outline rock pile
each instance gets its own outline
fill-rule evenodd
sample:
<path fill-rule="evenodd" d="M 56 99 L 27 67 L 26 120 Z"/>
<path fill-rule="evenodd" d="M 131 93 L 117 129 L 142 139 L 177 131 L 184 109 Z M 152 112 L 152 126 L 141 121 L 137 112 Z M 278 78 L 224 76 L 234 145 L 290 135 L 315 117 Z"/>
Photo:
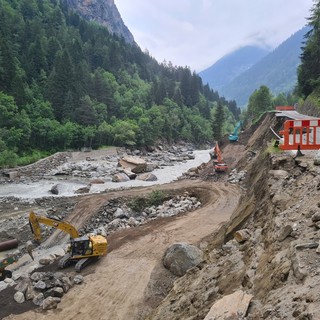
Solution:
<path fill-rule="evenodd" d="M 43 310 L 47 310 L 57 308 L 57 306 L 64 294 L 68 292 L 75 284 L 77 285 L 83 283 L 83 276 L 60 272 L 33 272 L 30 276 L 24 278 L 18 282 L 8 278 L 1 282 L 1 289 L 5 289 L 7 287 L 14 287 L 16 291 L 14 295 L 14 300 L 18 303 L 23 303 L 26 301 L 32 301 L 36 306 L 40 306 Z"/>
<path fill-rule="evenodd" d="M 92 217 L 84 227 L 80 231 L 81 234 L 85 234 L 98 231 L 101 233 L 109 234 L 120 229 L 125 229 L 140 225 L 154 219 L 173 216 L 190 211 L 195 210 L 201 206 L 201 202 L 195 197 L 186 193 L 183 195 L 178 195 L 158 206 L 153 206 L 145 208 L 140 212 L 136 212 L 129 208 L 129 206 L 125 203 L 120 203 L 119 199 L 114 199 L 107 202 L 99 211 L 96 215 Z"/>
<path fill-rule="evenodd" d="M 134 179 L 138 173 L 150 172 L 154 169 L 172 165 L 178 162 L 184 162 L 195 158 L 191 147 L 174 147 L 174 146 L 165 151 L 155 150 L 151 152 L 143 152 L 139 150 L 135 150 L 131 151 L 126 149 L 124 150 L 119 149 L 118 155 L 108 155 L 99 160 L 92 159 L 79 162 L 68 162 L 56 168 L 48 173 L 48 175 L 66 175 L 84 178 L 95 178 L 99 177 L 108 179 L 112 176 L 118 175 L 112 181 L 123 181 L 121 175 L 125 175 L 130 179 Z"/>

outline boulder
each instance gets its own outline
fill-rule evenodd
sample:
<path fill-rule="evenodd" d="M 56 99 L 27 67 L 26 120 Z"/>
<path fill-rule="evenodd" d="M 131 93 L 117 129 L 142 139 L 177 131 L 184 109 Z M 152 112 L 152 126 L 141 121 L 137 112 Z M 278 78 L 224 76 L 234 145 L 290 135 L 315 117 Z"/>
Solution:
<path fill-rule="evenodd" d="M 139 157 L 125 156 L 119 161 L 119 165 L 125 169 L 129 170 L 135 173 L 140 173 L 145 172 L 147 165 L 146 161 L 143 159 Z"/>
<path fill-rule="evenodd" d="M 157 177 L 154 174 L 150 173 L 143 173 L 145 174 L 141 174 L 136 177 L 136 180 L 149 181 L 157 181 Z"/>
<path fill-rule="evenodd" d="M 178 276 L 182 276 L 186 273 L 188 269 L 194 267 L 203 261 L 204 255 L 202 251 L 195 246 L 185 243 L 176 243 L 167 249 L 164 255 L 163 260 L 163 265 L 174 274 Z"/>
<path fill-rule="evenodd" d="M 249 294 L 247 294 L 241 290 L 240 290 L 226 296 L 216 302 L 211 308 L 209 312 L 203 320 L 214 320 L 235 319 L 244 319 L 245 316 L 250 303 L 253 296 Z"/>
<path fill-rule="evenodd" d="M 57 184 L 53 186 L 52 187 L 50 190 L 51 193 L 57 195 L 58 195 L 60 190 L 58 189 L 60 189 L 60 185 L 58 184 Z"/>
<path fill-rule="evenodd" d="M 239 230 L 234 233 L 234 237 L 238 243 L 242 243 L 250 239 L 251 235 L 250 231 L 247 229 L 241 229 L 243 230 Z"/>
<path fill-rule="evenodd" d="M 43 310 L 47 310 L 56 309 L 58 304 L 61 300 L 61 299 L 57 297 L 52 297 L 50 296 L 43 300 L 42 305 Z"/>
<path fill-rule="evenodd" d="M 112 178 L 112 181 L 115 182 L 126 182 L 130 180 L 130 178 L 124 173 L 119 173 L 115 174 Z"/>
<path fill-rule="evenodd" d="M 75 191 L 76 194 L 80 194 L 89 193 L 91 186 L 92 185 L 88 185 L 88 186 L 80 188 Z"/>
<path fill-rule="evenodd" d="M 17 303 L 21 304 L 21 303 L 25 302 L 25 298 L 23 293 L 21 291 L 17 291 L 14 295 L 14 299 Z"/>

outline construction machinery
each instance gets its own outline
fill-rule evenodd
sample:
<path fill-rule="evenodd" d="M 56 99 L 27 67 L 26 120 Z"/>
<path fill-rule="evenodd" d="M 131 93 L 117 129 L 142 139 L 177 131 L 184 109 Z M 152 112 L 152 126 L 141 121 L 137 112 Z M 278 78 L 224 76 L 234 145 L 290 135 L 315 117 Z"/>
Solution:
<path fill-rule="evenodd" d="M 38 242 L 42 239 L 40 224 L 44 224 L 63 231 L 70 235 L 70 244 L 66 255 L 60 259 L 58 264 L 60 268 L 65 268 L 75 262 L 75 270 L 79 272 L 90 263 L 98 259 L 102 256 L 106 255 L 107 251 L 107 239 L 101 235 L 87 235 L 81 236 L 76 228 L 68 222 L 42 216 L 40 216 L 31 211 L 29 215 L 29 223 L 34 236 L 34 241 Z"/>
<path fill-rule="evenodd" d="M 219 147 L 218 143 L 217 142 L 215 148 L 216 158 L 213 159 L 214 168 L 216 172 L 221 172 L 223 173 L 228 171 L 228 167 L 226 163 L 223 162 L 222 153 Z"/>
<path fill-rule="evenodd" d="M 230 142 L 237 142 L 239 139 L 239 131 L 242 126 L 242 122 L 240 120 L 236 125 L 234 129 L 234 132 L 233 133 L 228 136 L 230 137 L 228 137 Z"/>

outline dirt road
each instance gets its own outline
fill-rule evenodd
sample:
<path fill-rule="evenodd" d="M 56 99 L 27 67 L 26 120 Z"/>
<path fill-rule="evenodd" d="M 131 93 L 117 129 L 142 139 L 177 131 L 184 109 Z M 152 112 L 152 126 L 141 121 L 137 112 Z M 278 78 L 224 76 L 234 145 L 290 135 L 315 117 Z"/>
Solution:
<path fill-rule="evenodd" d="M 186 191 L 192 191 L 204 203 L 201 208 L 193 212 L 173 218 L 154 221 L 141 227 L 116 233 L 108 237 L 110 248 L 108 255 L 95 264 L 89 267 L 89 272 L 85 277 L 85 283 L 72 289 L 62 300 L 57 309 L 45 313 L 34 310 L 18 315 L 10 316 L 4 319 L 42 320 L 46 319 L 83 320 L 93 319 L 98 320 L 142 319 L 142 315 L 148 311 L 148 307 L 145 302 L 145 293 L 151 278 L 155 276 L 156 270 L 163 268 L 160 263 L 165 250 L 172 244 L 178 242 L 184 242 L 198 244 L 207 236 L 217 229 L 222 222 L 227 221 L 238 204 L 240 193 L 238 187 L 224 183 L 183 180 L 175 183 L 155 187 L 160 190 L 164 189 L 173 193 L 180 193 Z M 83 220 L 89 217 L 83 213 L 94 213 L 107 199 L 116 196 L 112 193 L 102 195 L 93 195 L 83 198 L 77 205 L 68 220 L 79 226 Z M 115 193 L 120 197 L 136 195 L 154 190 L 154 187 L 122 191 Z M 50 241 L 56 241 L 58 235 L 54 234 Z M 161 278 L 156 282 L 161 284 Z"/>

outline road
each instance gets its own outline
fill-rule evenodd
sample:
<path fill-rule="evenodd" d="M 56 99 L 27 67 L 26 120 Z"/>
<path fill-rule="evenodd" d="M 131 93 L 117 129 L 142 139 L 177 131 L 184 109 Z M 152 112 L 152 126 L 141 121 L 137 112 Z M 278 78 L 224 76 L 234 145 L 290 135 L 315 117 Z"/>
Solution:
<path fill-rule="evenodd" d="M 91 271 L 85 277 L 85 283 L 72 289 L 62 300 L 57 309 L 43 313 L 33 309 L 23 314 L 9 316 L 3 319 L 29 320 L 33 319 L 42 320 L 56 319 L 73 320 L 86 320 L 90 319 L 103 320 L 142 319 L 142 315 L 150 311 L 145 295 L 148 288 L 153 281 L 160 283 L 166 280 L 161 278 L 164 269 L 161 264 L 162 258 L 165 251 L 169 246 L 177 242 L 186 242 L 192 244 L 199 244 L 208 236 L 212 234 L 222 223 L 228 220 L 236 208 L 240 197 L 239 187 L 221 182 L 207 182 L 195 180 L 183 180 L 177 182 L 156 187 L 174 193 L 178 193 L 192 190 L 204 205 L 198 210 L 176 217 L 154 221 L 141 227 L 113 234 L 108 239 L 110 246 L 110 252 L 97 263 L 89 267 Z M 79 217 L 79 212 L 94 212 L 101 203 L 114 195 L 107 194 L 103 195 L 92 195 L 79 202 L 71 216 L 71 222 L 77 219 L 77 224 L 87 218 L 83 215 Z M 150 192 L 155 188 L 151 187 L 137 190 L 121 191 L 117 192 L 119 197 Z M 55 235 L 49 241 L 56 241 Z"/>

